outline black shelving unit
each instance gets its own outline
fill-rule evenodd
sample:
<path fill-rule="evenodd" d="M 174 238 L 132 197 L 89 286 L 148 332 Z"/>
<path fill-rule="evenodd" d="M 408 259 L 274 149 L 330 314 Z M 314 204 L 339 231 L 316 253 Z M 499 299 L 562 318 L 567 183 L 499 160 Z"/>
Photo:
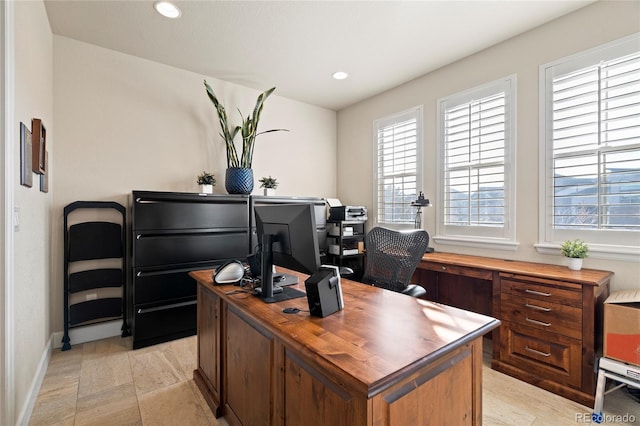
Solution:
<path fill-rule="evenodd" d="M 351 268 L 355 273 L 348 278 L 359 279 L 362 275 L 364 268 L 366 221 L 345 221 L 327 220 L 327 257 L 330 263 L 339 266 Z"/>
<path fill-rule="evenodd" d="M 112 320 L 123 319 L 122 337 L 129 335 L 126 313 L 125 283 L 126 279 L 125 233 L 126 223 L 126 208 L 118 203 L 109 201 L 77 201 L 64 207 L 64 332 L 62 350 L 67 350 L 71 348 L 69 329 Z M 120 223 L 108 221 L 80 221 L 70 224 L 70 214 L 81 209 L 87 210 L 106 209 L 113 209 L 121 219 Z M 118 296 L 114 296 L 113 292 L 104 291 L 110 288 L 120 288 Z M 99 293 L 111 293 L 104 297 Z"/>

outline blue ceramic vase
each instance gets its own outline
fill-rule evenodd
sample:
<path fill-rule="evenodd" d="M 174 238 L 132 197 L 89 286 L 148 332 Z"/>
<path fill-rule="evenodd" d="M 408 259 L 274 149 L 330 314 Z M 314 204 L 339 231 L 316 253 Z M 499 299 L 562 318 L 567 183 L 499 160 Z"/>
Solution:
<path fill-rule="evenodd" d="M 243 194 L 248 195 L 253 191 L 254 183 L 253 170 L 250 168 L 245 168 L 231 167 L 226 170 L 225 181 L 225 189 L 230 194 Z"/>

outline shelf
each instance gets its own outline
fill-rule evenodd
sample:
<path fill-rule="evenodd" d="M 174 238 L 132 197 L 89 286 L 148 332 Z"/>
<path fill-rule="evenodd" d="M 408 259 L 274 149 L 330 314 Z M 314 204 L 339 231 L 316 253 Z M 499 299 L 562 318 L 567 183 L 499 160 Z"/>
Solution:
<path fill-rule="evenodd" d="M 350 277 L 356 279 L 360 276 L 364 269 L 365 247 L 365 240 L 366 222 L 362 221 L 337 221 L 327 221 L 327 258 L 333 264 L 339 266 L 347 266 L 354 270 L 354 275 Z M 345 252 L 345 250 L 357 250 L 357 253 Z M 347 232 L 345 235 L 345 228 Z"/>

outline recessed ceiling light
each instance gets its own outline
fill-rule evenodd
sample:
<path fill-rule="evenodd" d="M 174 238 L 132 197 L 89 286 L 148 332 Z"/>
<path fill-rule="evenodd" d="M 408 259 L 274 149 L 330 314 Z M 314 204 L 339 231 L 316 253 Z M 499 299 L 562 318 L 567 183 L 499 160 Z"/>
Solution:
<path fill-rule="evenodd" d="M 177 18 L 181 16 L 181 10 L 176 6 L 172 3 L 167 1 L 159 1 L 154 3 L 154 7 L 157 12 L 164 16 L 168 18 Z"/>
<path fill-rule="evenodd" d="M 348 78 L 348 73 L 341 71 L 339 71 L 332 74 L 332 77 L 337 80 L 343 80 L 347 78 Z"/>

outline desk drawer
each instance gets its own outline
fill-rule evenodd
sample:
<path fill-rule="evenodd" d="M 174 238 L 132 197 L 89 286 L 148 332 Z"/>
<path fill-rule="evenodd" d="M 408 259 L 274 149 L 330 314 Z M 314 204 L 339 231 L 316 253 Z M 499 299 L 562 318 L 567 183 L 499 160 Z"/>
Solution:
<path fill-rule="evenodd" d="M 199 196 L 195 194 L 177 194 L 133 192 L 133 229 L 138 231 L 147 230 L 209 229 L 214 228 L 229 228 L 248 227 L 249 223 L 248 206 L 248 198 L 233 196 Z"/>
<path fill-rule="evenodd" d="M 582 313 L 581 309 L 569 306 L 552 303 L 546 300 L 541 300 L 530 298 L 526 298 L 509 294 L 501 294 L 501 305 L 502 319 L 548 332 L 560 334 L 578 339 L 582 338 Z"/>
<path fill-rule="evenodd" d="M 535 329 L 504 320 L 501 329 L 501 337 L 500 358 L 506 362 L 522 370 L 548 380 L 578 388 L 582 386 L 581 365 L 581 341 L 552 333 L 547 333 L 543 335 Z"/>
<path fill-rule="evenodd" d="M 196 293 L 196 281 L 188 275 L 190 270 L 171 270 L 149 271 L 134 269 L 133 289 L 134 297 L 133 304 L 137 305 L 155 303 L 176 299 L 195 297 Z"/>
<path fill-rule="evenodd" d="M 248 229 L 240 230 L 225 230 L 206 232 L 146 233 L 136 232 L 134 246 L 135 267 L 156 267 L 199 262 L 211 262 L 215 260 L 234 259 L 243 259 L 247 256 L 249 247 L 249 238 Z"/>
<path fill-rule="evenodd" d="M 571 306 L 578 308 L 582 308 L 582 295 L 581 291 L 558 287 L 550 285 L 545 285 L 532 282 L 511 280 L 501 277 L 501 293 L 508 294 L 525 298 L 534 299 L 557 304 Z"/>
<path fill-rule="evenodd" d="M 134 307 L 133 348 L 136 349 L 150 345 L 196 334 L 197 301 L 195 298 L 191 299 L 178 299 L 163 305 L 139 305 Z"/>
<path fill-rule="evenodd" d="M 435 262 L 428 262 L 422 261 L 419 265 L 420 269 L 430 270 L 442 273 L 445 273 L 463 276 L 487 280 L 493 280 L 493 271 L 476 268 L 467 267 Z"/>

